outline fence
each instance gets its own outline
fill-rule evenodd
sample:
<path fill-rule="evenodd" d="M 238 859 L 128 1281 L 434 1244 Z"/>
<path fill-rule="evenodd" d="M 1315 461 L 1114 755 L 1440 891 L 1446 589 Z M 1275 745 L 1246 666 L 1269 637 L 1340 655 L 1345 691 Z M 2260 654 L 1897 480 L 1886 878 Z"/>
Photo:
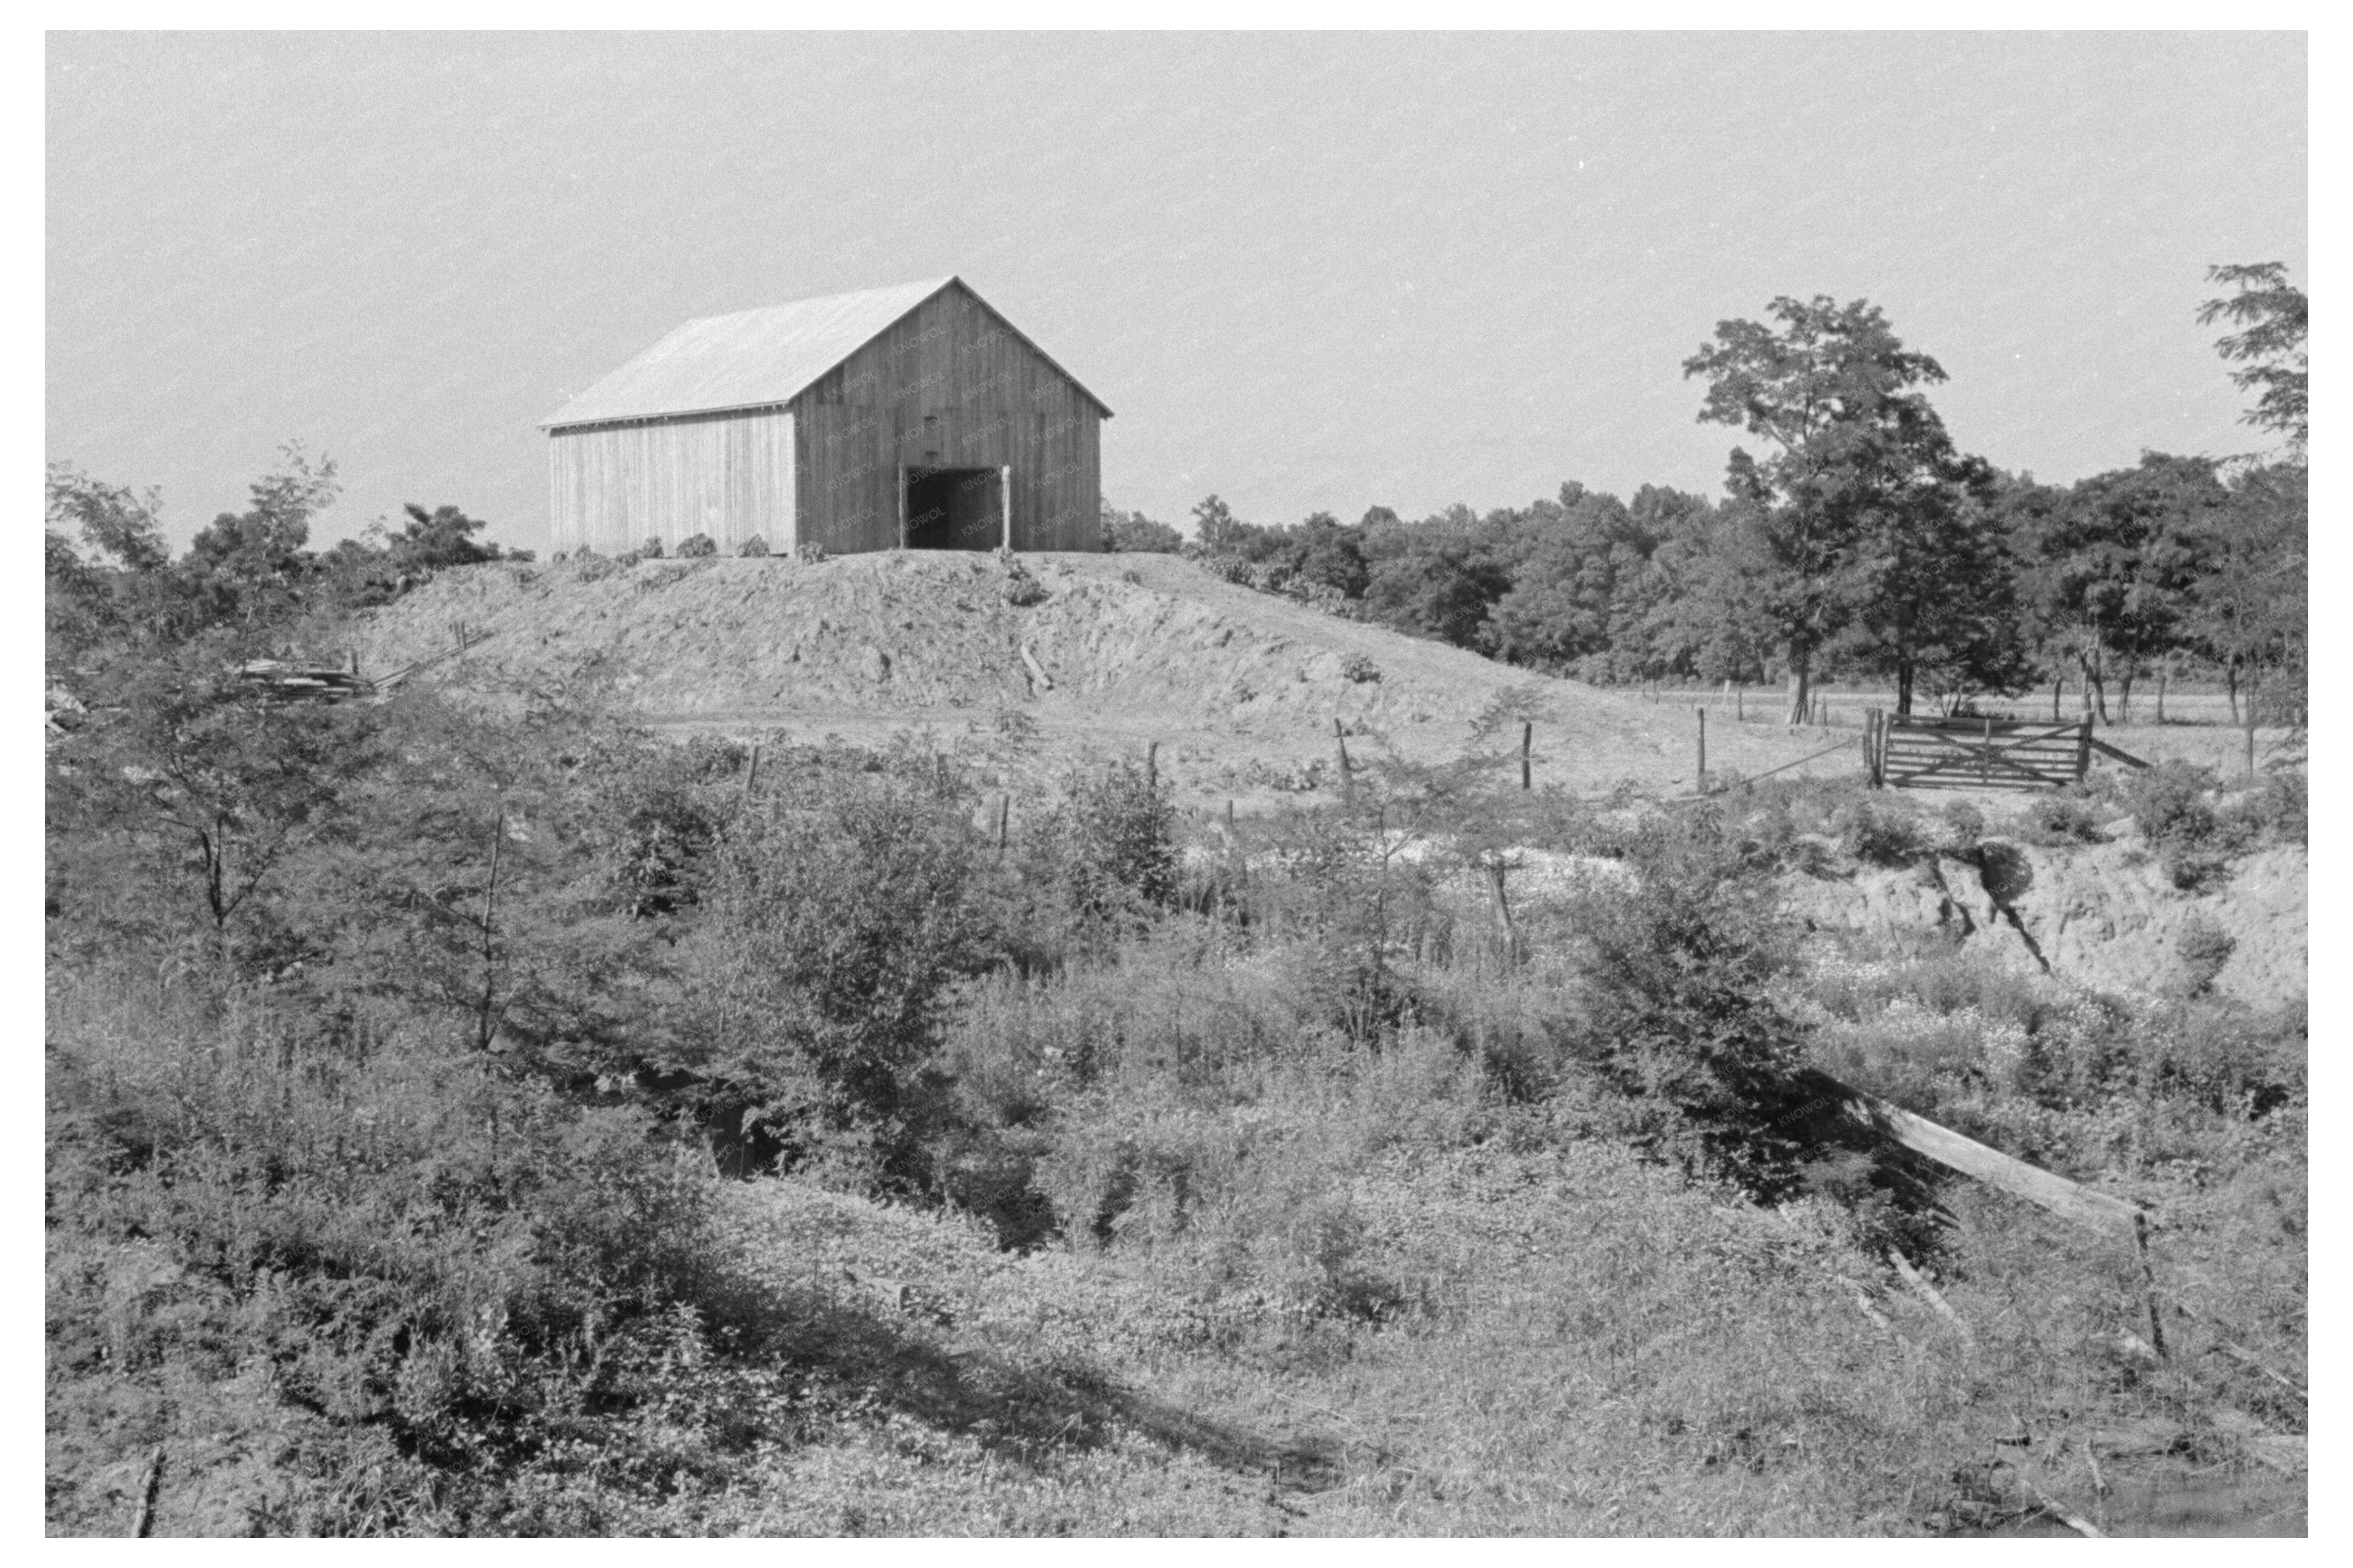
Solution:
<path fill-rule="evenodd" d="M 1866 771 L 1873 787 L 2040 790 L 2063 788 L 2084 781 L 2095 752 L 2139 769 L 2148 763 L 2093 736 L 2091 717 L 2063 724 L 1986 718 L 1953 719 L 1890 713 L 1874 708 L 1866 711 L 1863 743 Z"/>

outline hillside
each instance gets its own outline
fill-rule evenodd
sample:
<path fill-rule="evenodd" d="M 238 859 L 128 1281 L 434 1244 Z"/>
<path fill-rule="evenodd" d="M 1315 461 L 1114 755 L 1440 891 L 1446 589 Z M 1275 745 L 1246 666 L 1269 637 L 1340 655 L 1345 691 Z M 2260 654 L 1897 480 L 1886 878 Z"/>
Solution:
<path fill-rule="evenodd" d="M 1089 755 L 1134 754 L 1159 741 L 1161 768 L 1196 805 L 1233 797 L 1246 807 L 1326 777 L 1336 717 L 1359 757 L 1388 748 L 1422 761 L 1460 752 L 1476 718 L 1500 701 L 1522 701 L 1534 722 L 1536 782 L 1595 793 L 1624 781 L 1688 790 L 1695 768 L 1694 712 L 1525 671 L 1227 584 L 1173 556 L 1062 554 L 1023 557 L 1047 596 L 1026 607 L 1006 602 L 1004 571 L 991 556 L 887 552 L 808 563 L 784 558 L 484 566 L 446 574 L 364 621 L 356 641 L 364 669 L 376 676 L 453 648 L 459 624 L 482 644 L 436 667 L 437 677 L 492 689 L 595 653 L 619 662 L 621 685 L 655 725 L 750 735 L 774 730 L 873 741 L 894 730 L 928 726 L 938 743 L 1018 775 Z M 1839 737 L 1732 721 L 1716 713 L 1708 738 L 1710 768 L 1753 775 L 1820 751 Z M 1825 773 L 1851 769 L 1851 758 L 1839 752 L 1809 765 Z M 1053 684 L 1046 690 L 1025 668 L 1025 644 Z"/>

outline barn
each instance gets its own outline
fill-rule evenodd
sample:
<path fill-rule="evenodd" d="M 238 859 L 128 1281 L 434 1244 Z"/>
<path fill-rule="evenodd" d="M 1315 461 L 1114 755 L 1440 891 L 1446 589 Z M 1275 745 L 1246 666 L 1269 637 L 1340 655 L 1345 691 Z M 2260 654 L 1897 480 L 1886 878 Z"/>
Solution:
<path fill-rule="evenodd" d="M 621 553 L 658 536 L 668 550 L 701 533 L 728 554 L 756 535 L 775 552 L 812 545 L 837 553 L 896 548 L 1090 552 L 1100 548 L 1100 424 L 1112 411 L 959 279 L 952 277 L 690 321 L 541 422 L 551 437 L 551 535 L 554 550 Z"/>

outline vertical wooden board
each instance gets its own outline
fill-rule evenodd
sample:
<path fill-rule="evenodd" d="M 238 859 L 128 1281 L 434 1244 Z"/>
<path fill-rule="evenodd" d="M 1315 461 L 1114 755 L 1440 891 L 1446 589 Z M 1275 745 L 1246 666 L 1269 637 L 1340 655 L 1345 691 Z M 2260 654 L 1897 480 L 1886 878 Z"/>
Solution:
<path fill-rule="evenodd" d="M 657 536 L 670 549 L 700 531 L 723 548 L 734 548 L 753 533 L 789 533 L 792 511 L 792 418 L 780 409 L 681 419 L 650 421 L 554 432 L 551 435 L 552 535 L 560 548 L 590 547 L 607 554 L 630 550 Z"/>

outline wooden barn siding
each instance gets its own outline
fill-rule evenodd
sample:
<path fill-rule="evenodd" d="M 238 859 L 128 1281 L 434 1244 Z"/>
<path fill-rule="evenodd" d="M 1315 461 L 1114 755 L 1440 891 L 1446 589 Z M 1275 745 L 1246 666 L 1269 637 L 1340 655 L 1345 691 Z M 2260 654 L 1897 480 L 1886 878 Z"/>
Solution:
<path fill-rule="evenodd" d="M 960 288 L 937 295 L 810 388 L 795 404 L 801 539 L 843 552 L 891 548 L 898 542 L 899 466 L 1012 467 L 1013 545 L 1018 550 L 1094 551 L 1100 547 L 1099 413 L 1075 384 Z"/>
<path fill-rule="evenodd" d="M 607 555 L 632 550 L 656 535 L 671 550 L 696 532 L 707 533 L 727 553 L 756 532 L 775 552 L 789 552 L 795 542 L 795 443 L 793 416 L 788 410 L 774 409 L 554 431 L 551 438 L 551 539 L 554 550 L 576 550 L 584 544 Z"/>

